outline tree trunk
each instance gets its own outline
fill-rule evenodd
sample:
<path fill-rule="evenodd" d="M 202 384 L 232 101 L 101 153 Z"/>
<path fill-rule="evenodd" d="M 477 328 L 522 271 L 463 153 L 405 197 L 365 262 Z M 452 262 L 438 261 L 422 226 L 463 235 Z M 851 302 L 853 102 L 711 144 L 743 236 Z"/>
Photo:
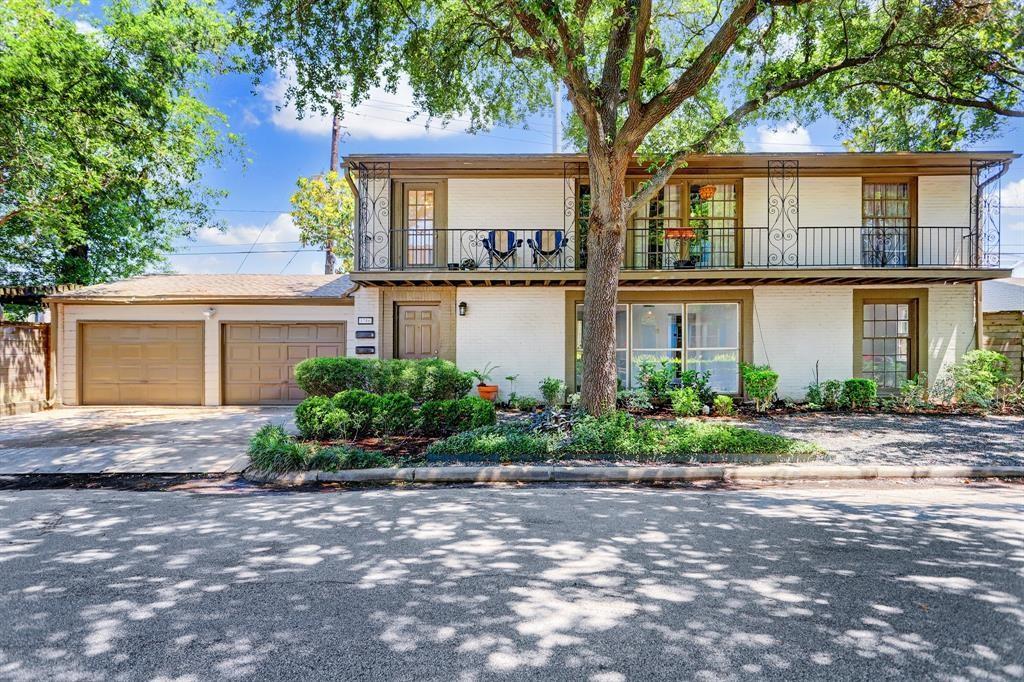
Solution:
<path fill-rule="evenodd" d="M 616 353 L 616 311 L 618 280 L 623 256 L 626 219 L 625 210 L 625 176 L 629 157 L 604 156 L 597 152 L 592 152 L 589 162 L 590 176 L 591 208 L 587 238 L 587 264 L 583 313 L 584 323 L 582 343 L 583 365 L 581 393 L 581 404 L 589 414 L 600 415 L 614 410 L 617 385 Z"/>

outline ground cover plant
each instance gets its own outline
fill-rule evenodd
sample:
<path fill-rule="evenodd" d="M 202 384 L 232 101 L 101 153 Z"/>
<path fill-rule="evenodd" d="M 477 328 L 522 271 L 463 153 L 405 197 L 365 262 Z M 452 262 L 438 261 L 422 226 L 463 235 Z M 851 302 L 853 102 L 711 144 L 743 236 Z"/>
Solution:
<path fill-rule="evenodd" d="M 538 461 L 553 459 L 630 459 L 665 462 L 715 461 L 728 459 L 727 455 L 759 455 L 767 460 L 812 459 L 823 452 L 813 444 L 734 425 L 697 420 L 686 420 L 670 423 L 642 419 L 621 411 L 597 417 L 582 414 L 556 411 L 532 420 L 519 419 L 460 433 L 428 445 L 427 454 L 439 456 L 478 456 L 485 459 L 496 458 L 503 462 Z"/>

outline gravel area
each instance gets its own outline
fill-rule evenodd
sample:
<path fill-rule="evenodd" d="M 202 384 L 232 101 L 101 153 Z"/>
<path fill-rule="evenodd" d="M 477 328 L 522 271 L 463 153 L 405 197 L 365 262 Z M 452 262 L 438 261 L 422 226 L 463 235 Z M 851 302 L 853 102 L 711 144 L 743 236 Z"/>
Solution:
<path fill-rule="evenodd" d="M 1024 416 L 1000 416 L 982 417 L 873 414 L 796 414 L 746 421 L 742 425 L 768 432 L 815 442 L 825 448 L 829 454 L 817 461 L 824 463 L 855 464 L 927 465 L 977 465 L 1024 466 Z"/>

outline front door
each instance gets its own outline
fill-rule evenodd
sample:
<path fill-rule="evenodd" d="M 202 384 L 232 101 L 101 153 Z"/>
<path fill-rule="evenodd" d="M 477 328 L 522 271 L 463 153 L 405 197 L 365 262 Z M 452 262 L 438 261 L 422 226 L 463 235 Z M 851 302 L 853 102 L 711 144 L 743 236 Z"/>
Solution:
<path fill-rule="evenodd" d="M 437 357 L 439 352 L 439 307 L 435 305 L 399 305 L 397 312 L 397 339 L 396 354 L 399 359 L 420 359 Z"/>

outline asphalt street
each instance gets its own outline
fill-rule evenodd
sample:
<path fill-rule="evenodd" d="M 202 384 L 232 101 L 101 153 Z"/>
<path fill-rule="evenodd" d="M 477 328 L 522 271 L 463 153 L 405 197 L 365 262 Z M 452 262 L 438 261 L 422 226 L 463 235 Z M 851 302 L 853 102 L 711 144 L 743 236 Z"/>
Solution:
<path fill-rule="evenodd" d="M 661 489 L 637 487 L 436 487 L 280 492 L 212 488 L 204 491 L 34 490 L 0 492 L 0 678 L 15 680 L 393 679 L 400 680 L 740 680 L 1021 679 L 1024 675 L 1024 489 L 1022 485 L 909 483 L 850 486 L 785 486 L 740 490 Z"/>

